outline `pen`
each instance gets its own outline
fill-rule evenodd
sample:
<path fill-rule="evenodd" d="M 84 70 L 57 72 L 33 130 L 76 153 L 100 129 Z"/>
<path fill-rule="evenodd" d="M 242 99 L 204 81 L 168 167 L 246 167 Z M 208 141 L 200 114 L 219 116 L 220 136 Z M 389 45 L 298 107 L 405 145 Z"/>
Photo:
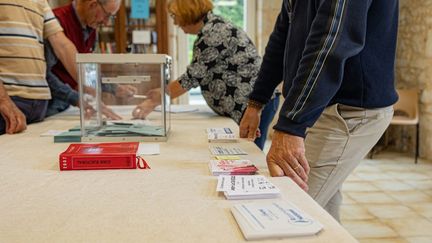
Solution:
<path fill-rule="evenodd" d="M 136 94 L 132 96 L 135 98 L 142 99 L 148 99 L 148 96 L 144 95 L 140 95 Z"/>

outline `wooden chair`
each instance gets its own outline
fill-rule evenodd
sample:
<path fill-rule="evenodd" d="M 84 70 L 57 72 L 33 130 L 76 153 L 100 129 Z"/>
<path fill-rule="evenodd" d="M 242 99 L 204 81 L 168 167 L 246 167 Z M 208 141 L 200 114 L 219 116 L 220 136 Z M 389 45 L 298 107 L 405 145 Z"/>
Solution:
<path fill-rule="evenodd" d="M 398 89 L 397 91 L 399 96 L 399 100 L 394 104 L 394 115 L 390 125 L 409 126 L 415 126 L 416 131 L 415 146 L 415 163 L 419 162 L 418 161 L 419 151 L 419 116 L 418 93 L 416 89 Z M 384 147 L 387 146 L 388 141 L 387 137 L 388 135 L 386 130 L 384 141 Z M 370 154 L 371 159 L 375 153 L 376 155 L 377 151 L 374 147 Z"/>

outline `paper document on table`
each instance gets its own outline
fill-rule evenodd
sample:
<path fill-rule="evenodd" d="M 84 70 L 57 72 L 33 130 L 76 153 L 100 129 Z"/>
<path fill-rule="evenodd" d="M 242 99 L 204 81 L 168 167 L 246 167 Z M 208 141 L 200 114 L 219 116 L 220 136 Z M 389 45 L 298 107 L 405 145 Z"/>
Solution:
<path fill-rule="evenodd" d="M 67 131 L 68 130 L 49 130 L 45 132 L 40 134 L 41 137 L 52 137 L 60 134 Z"/>
<path fill-rule="evenodd" d="M 211 173 L 216 176 L 221 175 L 251 175 L 255 174 L 258 170 L 258 169 L 250 160 L 246 160 L 242 159 L 244 160 L 210 160 L 209 164 L 209 168 Z"/>
<path fill-rule="evenodd" d="M 234 134 L 233 130 L 230 128 L 207 128 L 206 131 L 209 135 L 211 133 L 222 134 Z"/>
<path fill-rule="evenodd" d="M 217 188 L 216 191 L 235 191 L 239 192 L 254 191 L 259 191 L 272 190 L 277 189 L 274 191 L 279 191 L 274 184 L 269 181 L 265 176 L 261 175 L 219 175 L 218 178 Z"/>
<path fill-rule="evenodd" d="M 171 105 L 170 108 L 169 112 L 172 113 L 186 113 L 198 111 L 199 109 L 196 107 L 188 105 Z M 160 112 L 161 110 L 161 106 L 159 105 L 153 110 Z"/>
<path fill-rule="evenodd" d="M 212 154 L 215 155 L 247 155 L 247 152 L 246 152 L 242 149 L 238 147 L 234 147 L 216 146 L 209 146 L 209 148 Z"/>
<path fill-rule="evenodd" d="M 158 144 L 143 143 L 139 143 L 139 146 L 137 151 L 137 155 L 156 155 L 160 154 L 160 145 Z"/>
<path fill-rule="evenodd" d="M 232 207 L 231 210 L 244 236 L 248 240 L 254 240 L 272 238 L 276 238 L 300 236 L 313 235 L 321 231 L 323 227 L 322 224 L 305 213 L 290 202 L 286 201 L 266 201 L 262 202 L 256 202 L 239 204 Z"/>
<path fill-rule="evenodd" d="M 220 160 L 240 160 L 241 158 L 240 156 L 234 155 L 223 155 L 219 156 L 215 156 L 215 159 Z"/>
<path fill-rule="evenodd" d="M 280 196 L 280 190 L 265 177 L 261 175 L 249 175 L 243 176 L 237 175 L 233 176 L 221 175 L 218 177 L 218 181 L 216 191 L 223 191 L 226 198 L 234 200 L 239 199 L 257 199 L 274 198 Z"/>
<path fill-rule="evenodd" d="M 233 130 L 230 128 L 224 127 L 226 128 L 220 127 L 216 127 L 218 128 L 207 128 L 206 130 L 208 137 L 208 141 L 211 142 L 237 142 L 237 137 Z"/>

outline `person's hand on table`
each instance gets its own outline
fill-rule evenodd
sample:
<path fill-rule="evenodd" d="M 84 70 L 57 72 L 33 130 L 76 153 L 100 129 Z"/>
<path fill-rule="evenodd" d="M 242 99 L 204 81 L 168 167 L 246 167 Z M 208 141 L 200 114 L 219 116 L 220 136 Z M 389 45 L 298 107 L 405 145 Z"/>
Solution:
<path fill-rule="evenodd" d="M 101 107 L 101 111 L 103 115 L 105 115 L 108 119 L 113 120 L 121 120 L 122 118 L 122 117 L 118 115 L 111 109 L 104 104 L 102 103 Z M 88 119 L 93 116 L 96 112 L 92 105 L 85 101 L 84 108 L 85 115 L 84 115 L 86 119 Z"/>
<path fill-rule="evenodd" d="M 83 90 L 84 88 L 84 93 L 87 94 L 88 94 L 94 97 L 96 96 L 96 90 L 92 87 L 85 85 L 84 84 Z"/>
<path fill-rule="evenodd" d="M 292 135 L 279 131 L 275 130 L 272 141 L 272 144 L 269 152 L 267 155 L 267 163 L 271 176 L 287 176 L 289 177 L 304 190 L 307 191 L 308 187 L 307 182 L 310 169 L 308 162 L 305 156 L 304 138 Z"/>
<path fill-rule="evenodd" d="M 153 111 L 155 107 L 161 104 L 161 93 L 160 95 L 161 89 L 159 88 L 155 89 L 153 89 L 147 92 L 145 96 L 146 96 L 145 100 L 141 103 L 133 110 L 132 114 L 133 118 L 138 119 L 145 119 L 149 113 Z"/>
<path fill-rule="evenodd" d="M 27 126 L 26 121 L 26 117 L 21 111 L 13 102 L 9 97 L 5 97 L 0 99 L 0 113 L 4 119 L 6 127 L 5 126 L 6 133 L 11 134 L 17 133 L 21 132 L 25 130 Z"/>
<path fill-rule="evenodd" d="M 121 98 L 132 98 L 136 93 L 137 95 L 137 88 L 131 85 L 118 85 L 115 91 L 115 96 Z"/>
<path fill-rule="evenodd" d="M 247 107 L 240 123 L 240 128 L 239 126 L 240 133 L 240 137 L 243 138 L 248 138 L 248 140 L 253 141 L 257 138 L 261 136 L 260 131 L 258 127 L 260 122 L 261 109 L 256 108 L 252 107 Z"/>
<path fill-rule="evenodd" d="M 110 108 L 104 104 L 102 102 L 102 114 L 106 116 L 108 119 L 113 120 L 122 120 L 122 117 L 117 114 Z"/>

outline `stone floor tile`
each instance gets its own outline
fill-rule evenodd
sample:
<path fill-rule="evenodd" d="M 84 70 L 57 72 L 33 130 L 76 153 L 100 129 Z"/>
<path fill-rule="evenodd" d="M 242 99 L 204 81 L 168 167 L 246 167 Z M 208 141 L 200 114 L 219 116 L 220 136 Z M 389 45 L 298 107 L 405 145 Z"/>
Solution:
<path fill-rule="evenodd" d="M 398 233 L 391 228 L 385 224 L 377 220 L 346 220 L 342 221 L 342 225 L 357 239 L 370 238 L 393 238 L 398 237 Z"/>
<path fill-rule="evenodd" d="M 359 240 L 360 243 L 409 243 L 408 241 L 402 238 L 363 238 L 365 239 L 361 238 Z"/>
<path fill-rule="evenodd" d="M 422 192 L 430 196 L 432 196 L 432 189 L 428 190 L 422 190 Z"/>
<path fill-rule="evenodd" d="M 342 195 L 343 193 L 343 200 L 342 204 L 345 205 L 350 205 L 357 204 L 357 202 L 350 197 L 347 193 L 343 192 Z"/>
<path fill-rule="evenodd" d="M 409 180 L 409 179 L 402 181 L 405 183 L 411 186 L 416 189 L 425 190 L 432 190 L 432 181 L 430 178 L 426 180 Z M 432 179 L 432 174 L 431 177 Z"/>
<path fill-rule="evenodd" d="M 398 203 L 398 201 L 382 192 L 347 192 L 348 195 L 354 200 L 358 203 L 364 203 L 368 204 L 372 203 L 383 204 L 387 204 Z"/>
<path fill-rule="evenodd" d="M 344 220 L 370 220 L 375 218 L 369 211 L 362 206 L 356 205 L 342 205 L 341 208 L 341 218 Z"/>
<path fill-rule="evenodd" d="M 432 222 L 422 217 L 412 217 L 408 218 L 386 219 L 382 219 L 381 221 L 394 230 L 401 236 L 406 237 L 432 237 Z"/>
<path fill-rule="evenodd" d="M 405 180 L 425 180 L 430 179 L 426 174 L 420 171 L 416 170 L 414 171 L 396 172 L 391 172 L 386 173 L 386 175 L 394 179 Z"/>
<path fill-rule="evenodd" d="M 395 192 L 390 191 L 386 192 L 388 195 L 397 200 L 404 203 L 413 203 L 428 202 L 432 202 L 432 197 L 420 191 L 401 191 Z"/>
<path fill-rule="evenodd" d="M 346 182 L 353 182 L 364 181 L 364 180 L 360 178 L 355 174 L 357 173 L 353 173 L 349 175 L 345 181 Z"/>
<path fill-rule="evenodd" d="M 391 176 L 386 173 L 377 173 L 363 172 L 360 172 L 356 173 L 356 176 L 363 180 L 368 181 L 385 180 L 389 180 L 393 178 Z"/>
<path fill-rule="evenodd" d="M 343 191 L 348 192 L 376 192 L 381 190 L 375 186 L 374 185 L 373 183 L 369 182 L 364 182 L 366 181 L 361 182 L 355 181 L 348 181 L 350 182 L 345 182 L 343 185 Z"/>
<path fill-rule="evenodd" d="M 411 186 L 405 183 L 395 180 L 387 180 L 383 181 L 379 180 L 381 181 L 371 181 L 370 183 L 372 184 L 383 191 L 403 191 L 412 190 L 415 189 Z"/>
<path fill-rule="evenodd" d="M 404 239 L 409 243 L 431 243 L 432 241 L 432 237 L 408 237 Z"/>
<path fill-rule="evenodd" d="M 428 218 L 432 218 L 432 202 L 428 201 L 430 202 L 416 204 L 412 204 L 410 207 L 416 212 L 421 215 Z"/>
<path fill-rule="evenodd" d="M 416 211 L 406 206 L 397 204 L 386 204 L 380 205 L 370 204 L 366 205 L 362 204 L 368 211 L 371 215 L 373 215 L 378 218 L 382 219 L 403 218 L 418 216 L 420 217 L 420 215 L 416 213 Z"/>
<path fill-rule="evenodd" d="M 356 173 L 364 172 L 375 173 L 379 171 L 379 167 L 376 166 L 376 164 L 365 164 L 363 161 L 355 170 Z"/>

